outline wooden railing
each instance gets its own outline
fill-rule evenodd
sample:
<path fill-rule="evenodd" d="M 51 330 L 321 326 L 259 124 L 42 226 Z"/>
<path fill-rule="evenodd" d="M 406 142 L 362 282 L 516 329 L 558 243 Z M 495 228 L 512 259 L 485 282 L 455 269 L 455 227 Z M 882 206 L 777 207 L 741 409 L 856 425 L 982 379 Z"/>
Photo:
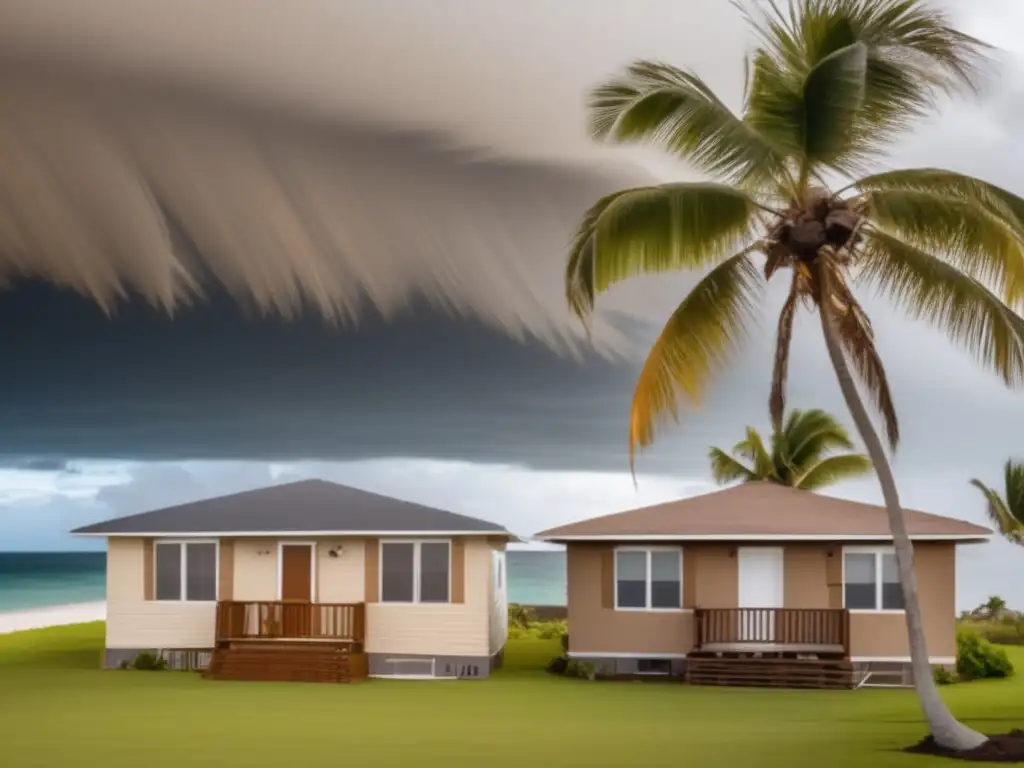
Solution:
<path fill-rule="evenodd" d="M 715 645 L 767 645 L 841 648 L 846 653 L 849 649 L 849 614 L 843 609 L 736 608 L 724 609 L 695 609 L 695 647 L 699 649 Z"/>
<path fill-rule="evenodd" d="M 217 604 L 217 640 L 269 639 L 297 639 L 344 640 L 359 644 L 365 639 L 365 603 L 351 604 L 314 603 L 279 601 L 246 602 L 240 601 L 222 601 Z"/>

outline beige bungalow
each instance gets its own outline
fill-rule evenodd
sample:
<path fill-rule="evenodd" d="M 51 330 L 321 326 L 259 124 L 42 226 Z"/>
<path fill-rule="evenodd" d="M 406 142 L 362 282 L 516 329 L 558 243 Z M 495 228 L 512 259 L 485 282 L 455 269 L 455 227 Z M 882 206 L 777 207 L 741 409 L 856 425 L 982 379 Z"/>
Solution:
<path fill-rule="evenodd" d="M 429 678 L 483 678 L 500 660 L 507 633 L 505 545 L 515 537 L 493 523 L 318 480 L 311 479 L 128 516 L 76 529 L 73 534 L 107 539 L 107 613 L 105 667 L 118 667 L 144 651 L 160 653 L 174 667 L 204 669 L 209 677 L 241 679 L 347 680 L 367 676 Z"/>
<path fill-rule="evenodd" d="M 590 519 L 544 531 L 535 538 L 567 546 L 569 647 L 571 657 L 587 660 L 608 675 L 658 674 L 684 676 L 692 682 L 766 684 L 787 676 L 789 684 L 849 686 L 871 680 L 909 682 L 909 653 L 902 598 L 885 509 L 765 483 L 748 483 L 713 493 Z M 991 531 L 970 523 L 915 511 L 904 512 L 915 549 L 915 566 L 928 648 L 932 665 L 949 665 L 955 662 L 956 546 L 988 540 Z"/>

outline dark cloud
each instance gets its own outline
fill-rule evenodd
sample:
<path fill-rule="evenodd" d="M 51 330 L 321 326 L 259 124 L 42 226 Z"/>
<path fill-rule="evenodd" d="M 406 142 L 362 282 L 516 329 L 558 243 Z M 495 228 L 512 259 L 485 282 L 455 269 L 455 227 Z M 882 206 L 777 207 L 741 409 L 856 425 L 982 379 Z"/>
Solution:
<path fill-rule="evenodd" d="M 175 263 L 164 250 L 143 247 L 169 223 L 182 262 L 207 279 L 207 300 L 168 318 L 131 301 L 109 319 L 69 293 L 22 281 L 0 299 L 0 415 L 6 454 L 13 457 L 336 459 L 408 456 L 506 462 L 546 468 L 625 468 L 628 404 L 639 365 L 635 356 L 559 355 L 581 332 L 564 309 L 561 279 L 565 243 L 580 212 L 605 190 L 627 183 L 628 171 L 599 169 L 582 130 L 582 93 L 586 86 L 641 54 L 692 64 L 730 99 L 738 95 L 744 34 L 734 8 L 712 0 L 695 5 L 649 0 L 626 13 L 618 2 L 514 4 L 449 0 L 446 10 L 468 21 L 491 12 L 509 23 L 481 26 L 481 37 L 460 34 L 440 13 L 396 2 L 344 5 L 345 20 L 318 7 L 252 3 L 244 30 L 222 4 L 189 3 L 163 25 L 144 23 L 145 4 L 100 0 L 57 25 L 53 2 L 18 0 L 0 10 L 0 47 L 23 63 L 0 76 L 0 101 L 10 116 L 0 127 L 36 154 L 9 199 L 20 206 L 6 235 L 0 258 L 45 255 L 77 285 L 111 280 L 102 269 L 114 233 L 124 265 L 142 287 L 166 288 Z M 1021 403 L 936 335 L 896 317 L 870 302 L 904 428 L 901 468 L 979 474 L 1018 449 L 1010 425 L 1023 422 Z M 715 381 L 703 410 L 664 432 L 640 465 L 651 472 L 703 473 L 708 444 L 732 444 L 747 423 L 763 427 L 778 286 L 772 286 L 764 320 L 735 366 Z M 949 110 L 898 153 L 901 160 L 984 172 L 1015 189 L 1021 158 L 1003 121 L 1014 115 L 1012 88 L 984 107 Z M 643 351 L 692 279 L 636 280 L 607 296 L 603 338 L 616 352 Z M 801 323 L 792 371 L 791 403 L 844 411 L 813 322 Z M 285 308 L 305 302 L 309 311 L 290 324 L 250 308 L 282 297 Z M 326 301 L 348 324 L 328 326 L 309 307 L 322 277 Z M 126 156 L 156 193 L 143 204 L 123 173 Z M 508 36 L 531 40 L 538 55 L 523 58 Z M 371 130 L 340 115 L 385 121 L 389 130 Z M 405 74 L 386 89 L 367 71 Z M 466 143 L 495 149 L 483 157 L 451 149 Z M 277 35 L 282 12 L 303 34 Z M 423 138 L 426 128 L 448 131 L 448 144 Z M 51 196 L 55 177 L 74 194 Z M 86 222 L 80 237 L 58 223 Z M 984 146 L 971 136 L 980 125 L 988 130 Z M 63 56 L 44 68 L 40 52 Z M 497 55 L 478 57 L 485 42 Z"/>
<path fill-rule="evenodd" d="M 35 458 L 31 457 L 7 457 L 0 460 L 0 467 L 30 471 L 55 472 L 69 474 L 77 474 L 80 470 L 67 460 L 54 457 Z"/>
<path fill-rule="evenodd" d="M 473 321 L 420 307 L 389 321 L 370 315 L 356 328 L 329 327 L 312 315 L 290 322 L 247 315 L 223 298 L 199 305 L 172 320 L 139 304 L 128 304 L 111 320 L 77 297 L 42 285 L 24 285 L 0 298 L 0 414 L 7 456 L 172 459 L 340 460 L 395 456 L 515 463 L 540 468 L 624 470 L 628 406 L 639 363 L 638 358 L 610 359 L 591 353 L 578 359 L 558 355 L 540 343 L 522 343 Z M 1014 396 L 939 336 L 896 317 L 877 302 L 870 302 L 906 436 L 899 457 L 902 467 L 978 473 L 1016 449 L 1008 423 L 1024 423 L 1024 398 Z M 665 428 L 655 449 L 639 463 L 645 471 L 703 475 L 708 444 L 733 444 L 748 422 L 764 429 L 773 326 L 769 321 L 753 335 L 735 366 L 715 381 L 702 412 L 684 414 L 681 426 Z M 796 407 L 820 406 L 845 414 L 815 323 L 807 316 L 798 324 L 789 398 Z M 634 320 L 624 332 L 639 344 L 650 340 L 657 327 Z M 770 320 L 780 298 L 773 289 L 766 302 L 765 317 Z"/>

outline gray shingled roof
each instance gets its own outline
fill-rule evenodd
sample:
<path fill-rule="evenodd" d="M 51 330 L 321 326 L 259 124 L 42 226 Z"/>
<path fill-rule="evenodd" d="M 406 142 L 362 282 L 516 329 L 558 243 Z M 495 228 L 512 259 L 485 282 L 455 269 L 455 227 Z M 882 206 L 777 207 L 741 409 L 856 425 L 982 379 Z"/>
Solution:
<path fill-rule="evenodd" d="M 72 534 L 95 535 L 209 534 L 308 533 L 490 533 L 510 535 L 502 526 L 483 520 L 392 498 L 321 480 L 305 480 L 204 500 L 123 517 L 75 529 Z"/>

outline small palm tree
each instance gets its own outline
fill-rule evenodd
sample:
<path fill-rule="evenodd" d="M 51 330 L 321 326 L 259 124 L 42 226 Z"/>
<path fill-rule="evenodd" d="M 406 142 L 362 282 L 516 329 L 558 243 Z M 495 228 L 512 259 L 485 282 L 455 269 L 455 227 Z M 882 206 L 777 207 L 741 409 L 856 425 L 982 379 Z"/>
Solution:
<path fill-rule="evenodd" d="M 999 533 L 1011 542 L 1024 546 L 1024 462 L 1008 460 L 1004 467 L 1005 496 L 1001 496 L 998 492 L 975 478 L 970 481 L 972 485 L 980 490 L 987 502 L 987 512 L 992 523 Z"/>
<path fill-rule="evenodd" d="M 748 425 L 745 439 L 734 445 L 731 455 L 716 446 L 709 449 L 709 458 L 714 479 L 719 485 L 737 481 L 767 481 L 803 490 L 812 491 L 844 480 L 866 476 L 872 469 L 870 458 L 865 455 L 850 452 L 828 455 L 834 451 L 852 451 L 854 446 L 845 429 L 823 410 L 814 409 L 809 411 L 792 410 L 781 430 L 772 433 L 770 451 L 756 430 Z"/>
<path fill-rule="evenodd" d="M 595 89 L 590 104 L 591 130 L 597 140 L 653 144 L 689 162 L 716 180 L 630 188 L 602 197 L 584 215 L 566 264 L 565 285 L 568 306 L 587 322 L 597 295 L 631 276 L 694 269 L 708 271 L 674 311 L 648 355 L 636 385 L 630 417 L 630 466 L 634 467 L 636 448 L 651 445 L 657 420 L 678 414 L 678 392 L 691 406 L 699 403 L 711 376 L 733 356 L 749 328 L 760 320 L 756 312 L 766 280 L 784 278 L 789 292 L 779 317 L 769 405 L 774 430 L 781 428 L 795 312 L 800 304 L 816 313 L 839 386 L 877 474 L 887 510 L 903 592 L 913 676 L 921 705 L 936 743 L 953 750 L 967 750 L 984 743 L 986 737 L 956 721 L 937 692 L 929 664 L 917 591 L 913 553 L 887 453 L 856 385 L 855 376 L 870 395 L 893 451 L 900 437 L 897 416 L 871 323 L 854 293 L 854 284 L 875 288 L 910 316 L 934 326 L 1013 386 L 1024 382 L 1024 320 L 1012 309 L 1024 300 L 1024 199 L 978 179 L 941 168 L 876 171 L 876 165 L 894 138 L 933 107 L 939 97 L 976 90 L 988 61 L 988 46 L 952 28 L 945 14 L 922 0 L 791 0 L 785 9 L 773 2 L 746 14 L 758 40 L 748 58 L 743 112 L 737 116 L 696 74 L 660 62 L 638 61 L 623 76 Z"/>
<path fill-rule="evenodd" d="M 990 620 L 994 620 L 1003 616 L 1007 608 L 1006 602 L 1001 598 L 997 596 L 991 596 L 980 608 L 981 613 Z"/>

